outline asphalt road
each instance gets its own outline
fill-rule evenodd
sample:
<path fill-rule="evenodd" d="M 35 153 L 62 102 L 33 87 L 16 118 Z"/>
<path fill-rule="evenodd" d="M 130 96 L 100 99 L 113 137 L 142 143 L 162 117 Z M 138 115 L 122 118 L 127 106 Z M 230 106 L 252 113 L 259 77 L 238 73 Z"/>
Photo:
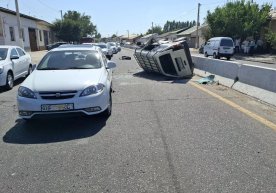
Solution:
<path fill-rule="evenodd" d="M 11 91 L 0 91 L 0 133 L 1 137 L 0 146 L 0 192 L 98 192 L 126 193 L 147 192 L 157 193 L 216 192 L 276 192 L 276 131 L 270 128 L 198 89 L 190 84 L 188 80 L 173 80 L 151 74 L 144 73 L 138 66 L 134 60 L 124 61 L 117 59 L 123 55 L 131 56 L 133 51 L 124 50 L 112 59 L 119 64 L 114 74 L 113 113 L 107 121 L 99 117 L 86 118 L 74 117 L 40 120 L 29 124 L 18 118 L 15 100 L 17 86 Z M 228 98 L 253 109 L 260 109 L 259 113 L 274 122 L 276 111 L 274 107 L 268 107 L 243 95 L 219 88 L 216 92 L 227 93 Z M 210 86 L 210 90 L 217 90 Z"/>

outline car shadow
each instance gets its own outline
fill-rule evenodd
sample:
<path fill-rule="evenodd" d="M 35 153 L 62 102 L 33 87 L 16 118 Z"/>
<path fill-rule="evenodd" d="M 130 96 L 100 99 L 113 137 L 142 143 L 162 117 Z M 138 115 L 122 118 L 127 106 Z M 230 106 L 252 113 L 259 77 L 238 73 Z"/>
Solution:
<path fill-rule="evenodd" d="M 35 119 L 30 122 L 20 119 L 16 120 L 16 125 L 13 127 L 4 135 L 3 140 L 5 143 L 18 144 L 43 144 L 60 142 L 73 140 L 78 139 L 87 138 L 95 135 L 103 129 L 106 124 L 106 119 L 98 116 L 88 117 L 71 116 L 69 117 L 65 117 L 50 119 Z"/>
<path fill-rule="evenodd" d="M 21 78 L 20 78 L 14 81 L 14 87 L 20 85 L 20 84 L 27 78 L 23 77 Z M 5 86 L 1 86 L 0 89 L 0 94 L 6 92 L 11 91 L 7 89 L 6 90 Z M 14 89 L 16 88 L 12 88 Z"/>
<path fill-rule="evenodd" d="M 157 74 L 159 73 L 149 72 L 142 71 L 134 74 L 132 75 L 135 77 L 142 78 L 152 80 L 161 82 L 163 81 L 170 82 L 172 84 L 184 84 L 188 83 L 191 79 L 192 78 L 180 78 L 168 77 L 163 75 Z"/>

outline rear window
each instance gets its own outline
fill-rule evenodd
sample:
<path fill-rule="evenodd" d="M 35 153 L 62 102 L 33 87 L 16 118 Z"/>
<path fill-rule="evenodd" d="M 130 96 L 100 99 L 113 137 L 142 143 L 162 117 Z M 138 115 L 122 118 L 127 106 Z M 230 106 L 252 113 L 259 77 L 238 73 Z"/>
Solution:
<path fill-rule="evenodd" d="M 87 50 L 70 50 L 68 51 L 61 51 L 49 52 L 42 60 L 39 64 L 37 68 L 37 70 L 59 70 L 78 69 L 96 69 L 101 68 L 102 64 L 101 63 L 101 58 L 99 53 L 95 51 Z"/>
<path fill-rule="evenodd" d="M 234 47 L 233 46 L 233 41 L 229 39 L 222 39 L 221 42 L 220 46 Z"/>
<path fill-rule="evenodd" d="M 7 56 L 8 49 L 6 48 L 0 48 L 0 60 L 5 60 Z"/>

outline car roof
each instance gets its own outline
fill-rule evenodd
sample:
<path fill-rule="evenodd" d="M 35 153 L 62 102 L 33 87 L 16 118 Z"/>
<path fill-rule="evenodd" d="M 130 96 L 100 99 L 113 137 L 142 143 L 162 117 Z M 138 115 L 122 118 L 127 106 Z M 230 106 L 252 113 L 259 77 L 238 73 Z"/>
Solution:
<path fill-rule="evenodd" d="M 84 44 L 73 45 L 71 44 L 64 44 L 66 45 L 62 45 L 49 51 L 49 52 L 56 51 L 60 51 L 75 50 L 87 50 L 100 51 L 100 48 L 96 46 Z"/>
<path fill-rule="evenodd" d="M 0 48 L 21 48 L 19 46 L 7 45 L 0 45 Z"/>
<path fill-rule="evenodd" d="M 216 37 L 209 39 L 211 40 L 215 40 L 228 39 L 232 40 L 232 38 L 228 37 Z"/>

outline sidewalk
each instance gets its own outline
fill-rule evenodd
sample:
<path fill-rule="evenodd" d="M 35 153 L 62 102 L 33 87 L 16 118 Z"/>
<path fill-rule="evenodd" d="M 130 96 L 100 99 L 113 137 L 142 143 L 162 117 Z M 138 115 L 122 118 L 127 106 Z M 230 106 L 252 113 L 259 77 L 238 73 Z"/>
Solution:
<path fill-rule="evenodd" d="M 237 54 L 232 57 L 238 60 L 242 60 L 256 62 L 266 63 L 271 64 L 275 64 L 276 66 L 276 55 L 266 54 L 261 54 L 251 55 Z"/>
<path fill-rule="evenodd" d="M 253 62 L 257 62 L 271 64 L 275 64 L 276 67 L 276 55 L 266 54 L 260 54 L 250 55 L 240 54 L 236 54 L 231 58 L 238 60 L 249 61 Z M 190 48 L 191 53 L 198 53 L 198 49 L 192 48 Z"/>

